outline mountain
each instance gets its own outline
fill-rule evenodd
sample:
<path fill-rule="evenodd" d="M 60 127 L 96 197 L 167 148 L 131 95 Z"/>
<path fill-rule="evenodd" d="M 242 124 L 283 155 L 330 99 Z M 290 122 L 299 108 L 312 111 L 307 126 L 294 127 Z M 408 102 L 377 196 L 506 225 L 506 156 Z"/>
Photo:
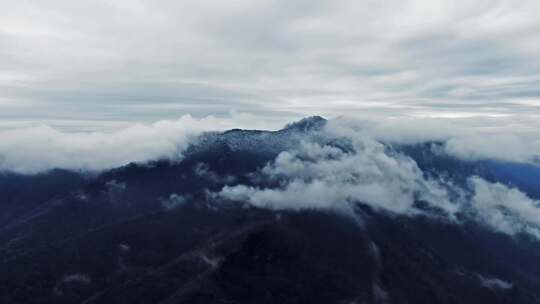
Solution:
<path fill-rule="evenodd" d="M 534 165 L 509 163 L 492 160 L 463 160 L 443 152 L 444 143 L 432 142 L 410 145 L 398 145 L 357 139 L 323 132 L 328 121 L 320 117 L 309 117 L 277 131 L 232 130 L 202 134 L 179 158 L 132 164 L 98 173 L 72 172 L 59 169 L 31 176 L 5 172 L 0 175 L 0 303 L 416 303 L 540 303 L 540 244 L 534 233 L 534 223 L 510 205 L 504 209 L 475 208 L 474 182 L 481 179 L 481 185 L 513 198 L 536 200 L 540 198 L 540 169 Z M 375 184 L 392 193 L 408 185 L 415 189 L 399 192 L 398 203 L 412 197 L 413 203 L 405 209 L 380 208 L 377 198 L 373 203 L 366 194 Z M 450 199 L 461 208 L 452 215 L 431 194 L 447 191 Z M 334 205 L 313 204 L 331 198 L 337 199 Z M 353 186 L 337 189 L 335 179 Z M 498 228 L 489 213 L 507 225 Z M 318 192 L 313 190 L 313 185 L 329 186 Z M 336 189 L 353 193 L 340 196 Z M 414 179 L 414 183 L 402 183 L 402 179 Z"/>

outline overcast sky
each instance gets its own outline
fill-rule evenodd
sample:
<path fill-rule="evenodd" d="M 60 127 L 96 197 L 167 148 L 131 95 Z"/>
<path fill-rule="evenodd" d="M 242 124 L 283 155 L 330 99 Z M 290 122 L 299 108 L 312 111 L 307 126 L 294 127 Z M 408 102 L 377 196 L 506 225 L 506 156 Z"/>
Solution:
<path fill-rule="evenodd" d="M 333 117 L 341 115 L 356 116 L 460 117 L 483 116 L 512 118 L 516 121 L 534 121 L 540 114 L 540 0 L 498 0 L 452 1 L 433 0 L 400 1 L 358 0 L 210 1 L 94 0 L 90 1 L 56 0 L 2 0 L 0 5 L 0 129 L 37 124 L 46 124 L 64 130 L 105 130 L 119 128 L 131 122 L 149 122 L 165 119 L 175 119 L 185 114 L 200 118 L 209 115 L 228 116 L 231 111 L 252 113 L 272 127 L 306 115 L 317 114 Z"/>

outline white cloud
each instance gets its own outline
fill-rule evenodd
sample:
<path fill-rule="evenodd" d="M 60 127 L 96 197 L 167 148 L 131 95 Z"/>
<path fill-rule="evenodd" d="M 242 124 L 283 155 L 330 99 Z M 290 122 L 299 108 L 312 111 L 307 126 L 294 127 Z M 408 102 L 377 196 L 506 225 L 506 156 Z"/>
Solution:
<path fill-rule="evenodd" d="M 179 195 L 175 193 L 173 193 L 169 195 L 168 199 L 163 200 L 162 199 L 161 204 L 164 209 L 168 211 L 173 210 L 183 205 L 187 202 L 187 198 L 185 196 Z"/>
<path fill-rule="evenodd" d="M 303 141 L 297 148 L 280 153 L 274 161 L 262 169 L 261 173 L 272 182 L 274 186 L 265 188 L 244 185 L 226 186 L 214 196 L 247 203 L 259 207 L 279 210 L 328 209 L 350 214 L 352 206 L 359 202 L 367 204 L 376 210 L 410 216 L 415 216 L 420 214 L 442 216 L 454 223 L 460 223 L 459 218 L 472 219 L 496 231 L 511 235 L 525 233 L 540 238 L 540 201 L 535 201 L 519 190 L 499 183 L 491 183 L 477 176 L 469 177 L 467 187 L 463 188 L 445 180 L 436 180 L 426 177 L 413 160 L 405 156 L 388 151 L 384 145 L 368 136 L 363 128 L 355 128 L 356 124 L 351 125 L 337 124 L 314 136 L 306 136 Z M 352 144 L 352 150 L 337 148 L 337 145 L 347 146 L 347 142 Z M 424 207 L 419 207 L 417 202 L 425 203 Z M 465 217 L 456 217 L 457 213 Z"/>
<path fill-rule="evenodd" d="M 388 154 L 382 144 L 365 137 L 349 137 L 352 141 L 354 151 L 347 152 L 333 146 L 307 139 L 296 150 L 282 152 L 273 163 L 263 168 L 263 173 L 270 178 L 283 184 L 281 188 L 259 189 L 242 185 L 224 188 L 218 195 L 229 199 L 248 202 L 256 206 L 274 209 L 324 209 L 349 210 L 351 203 L 364 202 L 376 209 L 403 214 L 413 214 L 423 212 L 414 206 L 415 201 L 423 201 L 436 208 L 442 210 L 452 217 L 457 208 L 449 199 L 445 188 L 436 181 L 425 179 L 414 161 L 403 156 Z"/>
<path fill-rule="evenodd" d="M 123 165 L 132 162 L 141 162 L 163 158 L 180 158 L 182 152 L 188 145 L 192 138 L 204 131 L 229 129 L 237 123 L 234 115 L 227 119 L 219 119 L 211 116 L 199 119 L 186 115 L 176 120 L 160 121 L 148 125 L 142 124 L 132 125 L 124 129 L 108 133 L 98 132 L 74 133 L 60 131 L 47 126 L 40 126 L 0 131 L 0 170 L 7 170 L 28 173 L 33 173 L 55 168 L 93 170 L 101 170 Z"/>
<path fill-rule="evenodd" d="M 506 281 L 502 280 L 498 278 L 491 278 L 483 276 L 479 274 L 477 276 L 481 284 L 485 287 L 493 289 L 509 289 L 513 287 L 513 284 L 510 283 Z"/>
<path fill-rule="evenodd" d="M 427 141 L 439 141 L 444 142 L 444 151 L 454 156 L 464 159 L 495 159 L 516 162 L 528 162 L 537 163 L 540 158 L 540 120 L 526 117 L 480 117 L 476 116 L 463 118 L 392 118 L 381 116 L 367 116 L 360 118 L 337 118 L 329 121 L 326 130 L 331 133 L 354 132 L 386 142 L 404 144 L 421 143 Z M 353 134 L 349 136 L 358 136 Z"/>
<path fill-rule="evenodd" d="M 481 134 L 452 138 L 445 143 L 445 150 L 451 154 L 466 159 L 475 159 L 490 158 L 518 162 L 533 162 L 538 163 L 540 159 L 540 140 L 535 138 L 521 137 L 515 134 L 489 134 L 485 136 Z"/>
<path fill-rule="evenodd" d="M 473 191 L 473 196 L 471 200 L 472 207 L 476 211 L 476 215 L 481 222 L 496 230 L 507 234 L 514 235 L 520 233 L 528 233 L 540 238 L 540 201 L 536 201 L 530 198 L 518 189 L 509 187 L 499 183 L 490 183 L 478 177 L 470 177 L 469 182 Z"/>
<path fill-rule="evenodd" d="M 27 127 L 19 126 L 0 131 L 0 170 L 8 170 L 27 173 L 33 173 L 55 168 L 100 170 L 119 166 L 132 162 L 143 162 L 160 158 L 180 157 L 182 150 L 186 148 L 191 140 L 204 131 L 235 128 L 260 129 L 276 128 L 281 125 L 280 120 L 268 121 L 250 113 L 230 111 L 227 117 L 221 118 L 210 116 L 198 119 L 187 114 L 176 120 L 163 120 L 148 124 L 125 123 L 121 129 L 106 132 L 93 130 L 88 132 L 67 132 L 45 125 L 39 125 Z M 484 118 L 440 119 L 423 118 L 397 119 L 383 117 L 370 116 L 361 118 L 345 118 L 341 117 L 329 120 L 324 131 L 330 136 L 356 138 L 359 145 L 374 145 L 377 141 L 397 143 L 419 143 L 427 141 L 444 141 L 444 151 L 459 158 L 468 159 L 478 159 L 487 158 L 518 162 L 538 162 L 540 156 L 540 122 L 526 119 L 521 125 L 519 119 L 509 118 Z M 312 158 L 323 157 L 331 157 L 333 153 L 342 153 L 334 148 L 323 146 L 319 149 L 306 147 L 302 153 Z M 277 159 L 278 163 L 294 156 L 285 153 Z M 288 167 L 276 168 L 276 170 L 292 170 L 293 166 L 302 164 L 290 163 Z"/>
<path fill-rule="evenodd" d="M 33 119 L 51 118 L 64 119 L 76 117 L 82 120 L 111 115 L 117 119 L 152 120 L 157 116 L 170 118 L 169 110 L 159 107 L 151 111 L 132 112 L 134 104 L 165 104 L 179 112 L 201 115 L 226 113 L 231 107 L 275 118 L 280 115 L 317 114 L 331 116 L 369 112 L 394 116 L 465 115 L 496 115 L 538 113 L 540 98 L 538 73 L 540 21 L 534 13 L 540 9 L 538 1 L 489 0 L 458 4 L 451 0 L 362 1 L 288 1 L 278 0 L 221 2 L 217 1 L 155 1 L 149 0 L 113 2 L 101 0 L 75 5 L 70 1 L 31 0 L 6 2 L 0 12 L 0 99 L 10 103 L 0 102 L 1 120 L 28 119 L 29 110 Z"/>

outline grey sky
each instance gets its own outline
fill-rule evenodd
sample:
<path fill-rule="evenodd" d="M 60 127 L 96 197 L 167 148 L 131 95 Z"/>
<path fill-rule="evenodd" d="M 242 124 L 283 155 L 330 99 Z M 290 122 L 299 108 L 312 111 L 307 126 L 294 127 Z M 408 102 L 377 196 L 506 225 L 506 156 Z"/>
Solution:
<path fill-rule="evenodd" d="M 36 0 L 3 0 L 0 9 L 0 129 L 40 123 L 68 130 L 116 129 L 132 122 L 149 122 L 164 119 L 175 119 L 185 114 L 201 117 L 209 115 L 226 116 L 232 110 L 251 113 L 269 121 L 269 125 L 283 123 L 302 116 L 316 114 L 328 116 L 354 115 L 433 117 L 507 116 L 527 120 L 540 118 L 540 2 L 535 0 L 417 1 L 300 0 L 296 1 L 177 1 L 125 0 L 108 1 Z"/>

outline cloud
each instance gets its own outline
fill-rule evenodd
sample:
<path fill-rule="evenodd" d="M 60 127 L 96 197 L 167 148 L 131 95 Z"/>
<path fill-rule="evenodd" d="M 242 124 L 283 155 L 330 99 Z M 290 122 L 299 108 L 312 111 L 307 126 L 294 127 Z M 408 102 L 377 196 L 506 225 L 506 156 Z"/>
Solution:
<path fill-rule="evenodd" d="M 443 143 L 443 151 L 458 158 L 470 160 L 485 159 L 494 159 L 514 162 L 537 163 L 540 158 L 540 124 L 538 120 L 533 120 L 522 117 L 480 117 L 476 116 L 459 118 L 396 118 L 367 116 L 362 118 L 340 117 L 329 121 L 326 127 L 327 132 L 337 134 L 345 132 L 352 136 L 358 133 L 386 143 L 409 144 L 422 143 L 428 141 L 437 141 Z"/>
<path fill-rule="evenodd" d="M 272 128 L 277 129 L 278 121 L 267 121 L 252 113 L 230 111 L 227 117 L 218 118 L 211 116 L 196 118 L 188 115 L 172 120 L 162 120 L 147 124 L 127 123 L 123 128 L 106 132 L 96 130 L 84 132 L 63 131 L 46 125 L 38 125 L 30 127 L 21 126 L 0 131 L 0 169 L 25 173 L 34 173 L 56 168 L 79 170 L 99 170 L 112 168 L 132 162 L 144 162 L 161 158 L 180 158 L 183 150 L 203 131 L 219 131 L 233 128 L 264 129 Z M 451 118 L 441 119 L 421 118 L 399 119 L 369 116 L 361 118 L 350 118 L 340 117 L 328 120 L 324 132 L 330 137 L 362 138 L 364 145 L 376 146 L 382 143 L 410 144 L 431 141 L 443 142 L 442 151 L 462 159 L 495 159 L 515 162 L 538 163 L 540 156 L 540 122 L 526 120 L 522 125 L 518 119 L 504 118 Z M 321 149 L 305 147 L 302 153 L 342 153 L 343 151 L 324 145 Z M 218 180 L 214 173 L 209 171 L 207 177 Z M 285 160 L 286 153 L 278 161 Z M 346 155 L 344 159 L 350 159 L 350 155 Z M 513 127 L 507 128 L 510 123 Z"/>
<path fill-rule="evenodd" d="M 485 277 L 479 274 L 477 276 L 482 286 L 492 289 L 509 289 L 513 287 L 513 284 L 503 280 L 497 278 L 493 278 Z"/>
<path fill-rule="evenodd" d="M 248 202 L 256 206 L 274 209 L 322 209 L 347 210 L 354 204 L 359 202 L 368 204 L 375 209 L 402 214 L 415 214 L 423 212 L 415 206 L 415 201 L 421 201 L 452 216 L 456 210 L 456 206 L 450 202 L 446 189 L 436 181 L 425 178 L 414 161 L 404 156 L 387 152 L 384 145 L 365 137 L 351 137 L 352 149 L 347 151 L 332 144 L 307 139 L 296 149 L 280 153 L 273 163 L 266 166 L 261 172 L 271 180 L 281 182 L 281 188 L 259 188 L 242 185 L 224 187 L 217 196 L 233 200 Z"/>
<path fill-rule="evenodd" d="M 395 120 L 388 119 L 376 120 L 372 117 L 364 119 L 339 118 L 328 121 L 323 130 L 313 133 L 303 133 L 299 144 L 288 146 L 258 173 L 268 182 L 251 185 L 236 184 L 235 177 L 219 176 L 202 162 L 193 168 L 195 174 L 218 184 L 225 184 L 221 191 L 211 194 L 216 197 L 245 202 L 258 207 L 280 210 L 327 209 L 348 213 L 355 204 L 363 203 L 381 212 L 411 216 L 420 214 L 442 216 L 453 222 L 459 222 L 456 215 L 461 214 L 497 231 L 511 235 L 527 233 L 540 238 L 540 202 L 532 199 L 518 189 L 498 183 L 492 183 L 476 176 L 468 178 L 468 185 L 462 189 L 450 181 L 427 176 L 412 159 L 393 150 L 387 143 L 419 143 L 428 140 L 442 140 L 444 151 L 461 158 L 491 158 L 522 162 L 528 162 L 539 155 L 534 136 L 537 131 L 519 127 L 509 131 L 489 119 L 434 120 L 428 119 Z M 204 131 L 229 129 L 241 122 L 245 127 L 259 122 L 256 115 L 232 112 L 229 119 L 210 117 L 199 119 L 187 115 L 175 120 L 165 120 L 150 124 L 137 124 L 118 131 L 77 133 L 60 131 L 47 126 L 14 129 L 0 132 L 0 169 L 25 173 L 34 173 L 56 168 L 79 170 L 102 170 L 134 162 L 144 162 L 161 158 L 181 159 L 183 150 Z M 186 198 L 174 194 L 162 201 L 164 209 L 172 209 L 184 203 Z M 123 192 L 126 185 L 112 181 L 107 184 L 112 200 Z M 485 141 L 488 135 L 493 136 L 493 140 Z"/>
<path fill-rule="evenodd" d="M 216 184 L 219 183 L 226 184 L 233 183 L 236 179 L 236 177 L 232 175 L 221 176 L 216 172 L 212 170 L 211 170 L 209 165 L 205 163 L 197 163 L 194 167 L 193 169 L 195 176 L 206 179 L 211 182 Z"/>
<path fill-rule="evenodd" d="M 83 133 L 65 132 L 46 126 L 40 126 L 0 131 L 0 169 L 25 173 L 33 173 L 58 168 L 80 170 L 101 170 L 119 166 L 132 162 L 142 162 L 164 158 L 180 158 L 183 150 L 187 147 L 191 140 L 204 131 L 221 130 L 236 126 L 236 113 L 229 119 L 220 119 L 210 116 L 200 119 L 186 115 L 176 120 L 164 120 L 149 124 L 136 124 L 120 130 L 107 133 L 101 132 L 87 132 Z M 240 113 L 240 120 L 249 121 L 250 117 Z"/>
<path fill-rule="evenodd" d="M 468 136 L 457 138 L 453 138 L 446 142 L 445 146 L 445 150 L 452 155 L 466 159 L 479 159 L 488 158 L 519 162 L 529 162 L 538 163 L 540 160 L 540 140 L 536 139 L 530 139 L 513 134 L 504 134 L 492 135 L 488 137 L 482 137 L 480 133 L 475 136 Z"/>
<path fill-rule="evenodd" d="M 75 5 L 70 1 L 20 1 L 6 4 L 0 14 L 0 116 L 3 121 L 38 120 L 78 120 L 83 129 L 89 121 L 105 118 L 112 121 L 149 121 L 173 118 L 186 112 L 197 116 L 224 115 L 232 108 L 253 112 L 268 119 L 315 114 L 331 116 L 371 113 L 400 117 L 440 115 L 499 115 L 538 116 L 539 94 L 539 21 L 535 13 L 540 7 L 537 1 L 489 0 L 458 5 L 448 0 L 421 1 L 417 0 L 375 2 L 346 0 L 328 1 L 296 1 L 294 5 L 282 0 L 220 2 L 216 1 L 158 1 L 146 0 L 113 2 L 101 0 L 85 5 Z"/>
<path fill-rule="evenodd" d="M 163 200 L 162 199 L 161 204 L 164 209 L 168 211 L 173 210 L 183 205 L 187 202 L 187 198 L 185 196 L 179 195 L 175 193 L 173 193 L 169 195 L 168 199 Z"/>
<path fill-rule="evenodd" d="M 472 220 L 495 231 L 513 236 L 522 233 L 529 234 L 540 239 L 540 202 L 532 199 L 518 189 L 499 183 L 489 182 L 477 176 L 469 176 L 467 186 L 459 185 L 441 177 L 428 177 L 417 165 L 414 160 L 394 151 L 384 144 L 372 138 L 361 128 L 357 129 L 349 125 L 337 124 L 328 128 L 317 134 L 307 135 L 297 147 L 282 152 L 259 173 L 268 181 L 257 185 L 243 185 L 225 186 L 218 193 L 214 193 L 213 197 L 247 203 L 257 207 L 278 210 L 293 210 L 316 209 L 332 210 L 351 215 L 356 204 L 363 203 L 380 212 L 409 216 L 425 215 L 445 219 L 458 225 L 464 220 Z"/>
<path fill-rule="evenodd" d="M 540 238 L 540 201 L 536 201 L 530 198 L 518 189 L 509 187 L 499 183 L 490 183 L 478 177 L 470 177 L 469 182 L 473 192 L 471 203 L 476 215 L 481 222 L 496 230 L 510 235 L 514 235 L 520 233 L 528 233 Z"/>

